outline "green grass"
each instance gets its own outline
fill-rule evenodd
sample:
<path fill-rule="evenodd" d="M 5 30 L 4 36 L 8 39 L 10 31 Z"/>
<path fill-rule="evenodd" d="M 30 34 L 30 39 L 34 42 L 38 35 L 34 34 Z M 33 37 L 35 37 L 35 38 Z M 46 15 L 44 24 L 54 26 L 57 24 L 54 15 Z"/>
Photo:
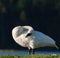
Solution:
<path fill-rule="evenodd" d="M 51 54 L 52 55 L 46 54 L 48 55 L 44 54 L 46 55 L 40 54 L 42 55 L 28 55 L 24 56 L 12 55 L 0 55 L 0 58 L 60 58 L 60 55 L 57 55 L 53 54 L 55 55 Z"/>

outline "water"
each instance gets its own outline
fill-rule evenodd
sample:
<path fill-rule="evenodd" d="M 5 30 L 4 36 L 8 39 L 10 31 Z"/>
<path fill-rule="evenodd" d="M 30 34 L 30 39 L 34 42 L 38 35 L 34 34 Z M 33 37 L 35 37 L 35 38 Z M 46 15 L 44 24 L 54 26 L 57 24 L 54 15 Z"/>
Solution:
<path fill-rule="evenodd" d="M 10 52 L 6 51 L 4 52 L 0 52 L 0 55 L 20 55 L 21 56 L 29 54 L 28 53 L 28 51 L 12 51 Z M 60 51 L 36 51 L 35 54 L 60 54 Z"/>

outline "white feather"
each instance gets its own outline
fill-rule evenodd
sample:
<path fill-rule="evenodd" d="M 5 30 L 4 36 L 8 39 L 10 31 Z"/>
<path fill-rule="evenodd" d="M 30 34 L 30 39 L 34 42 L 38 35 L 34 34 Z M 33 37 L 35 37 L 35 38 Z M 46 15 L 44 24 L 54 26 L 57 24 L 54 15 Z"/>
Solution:
<path fill-rule="evenodd" d="M 46 35 L 41 32 L 35 30 L 30 26 L 18 26 L 14 28 L 13 27 L 12 34 L 13 38 L 15 41 L 15 42 L 24 47 L 26 47 L 34 49 L 40 47 L 50 46 L 51 47 L 56 47 L 58 49 L 57 45 L 56 45 L 54 40 L 50 37 Z M 30 36 L 26 37 L 29 33 L 32 33 Z"/>

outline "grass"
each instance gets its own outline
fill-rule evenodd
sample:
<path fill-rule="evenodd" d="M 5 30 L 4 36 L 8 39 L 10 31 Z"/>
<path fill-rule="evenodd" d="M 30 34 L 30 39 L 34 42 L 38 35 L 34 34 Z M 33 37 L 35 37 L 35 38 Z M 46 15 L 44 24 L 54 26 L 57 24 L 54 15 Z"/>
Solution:
<path fill-rule="evenodd" d="M 52 54 L 44 54 L 46 55 L 41 54 L 39 55 L 27 55 L 23 56 L 13 55 L 0 55 L 0 58 L 60 58 L 60 55 Z"/>

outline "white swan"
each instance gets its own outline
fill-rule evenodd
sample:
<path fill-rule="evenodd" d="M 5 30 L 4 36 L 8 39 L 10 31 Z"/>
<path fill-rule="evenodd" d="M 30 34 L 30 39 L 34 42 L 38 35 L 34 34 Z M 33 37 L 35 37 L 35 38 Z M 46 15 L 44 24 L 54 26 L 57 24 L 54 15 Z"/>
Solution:
<path fill-rule="evenodd" d="M 12 34 L 13 38 L 15 41 L 15 42 L 24 47 L 28 47 L 29 51 L 29 55 L 30 54 L 30 50 L 31 48 L 34 55 L 34 50 L 35 48 L 48 46 L 52 47 L 56 47 L 58 49 L 57 45 L 56 45 L 54 40 L 50 37 L 46 35 L 41 32 L 35 30 L 30 26 L 18 26 L 14 28 L 13 27 Z"/>

